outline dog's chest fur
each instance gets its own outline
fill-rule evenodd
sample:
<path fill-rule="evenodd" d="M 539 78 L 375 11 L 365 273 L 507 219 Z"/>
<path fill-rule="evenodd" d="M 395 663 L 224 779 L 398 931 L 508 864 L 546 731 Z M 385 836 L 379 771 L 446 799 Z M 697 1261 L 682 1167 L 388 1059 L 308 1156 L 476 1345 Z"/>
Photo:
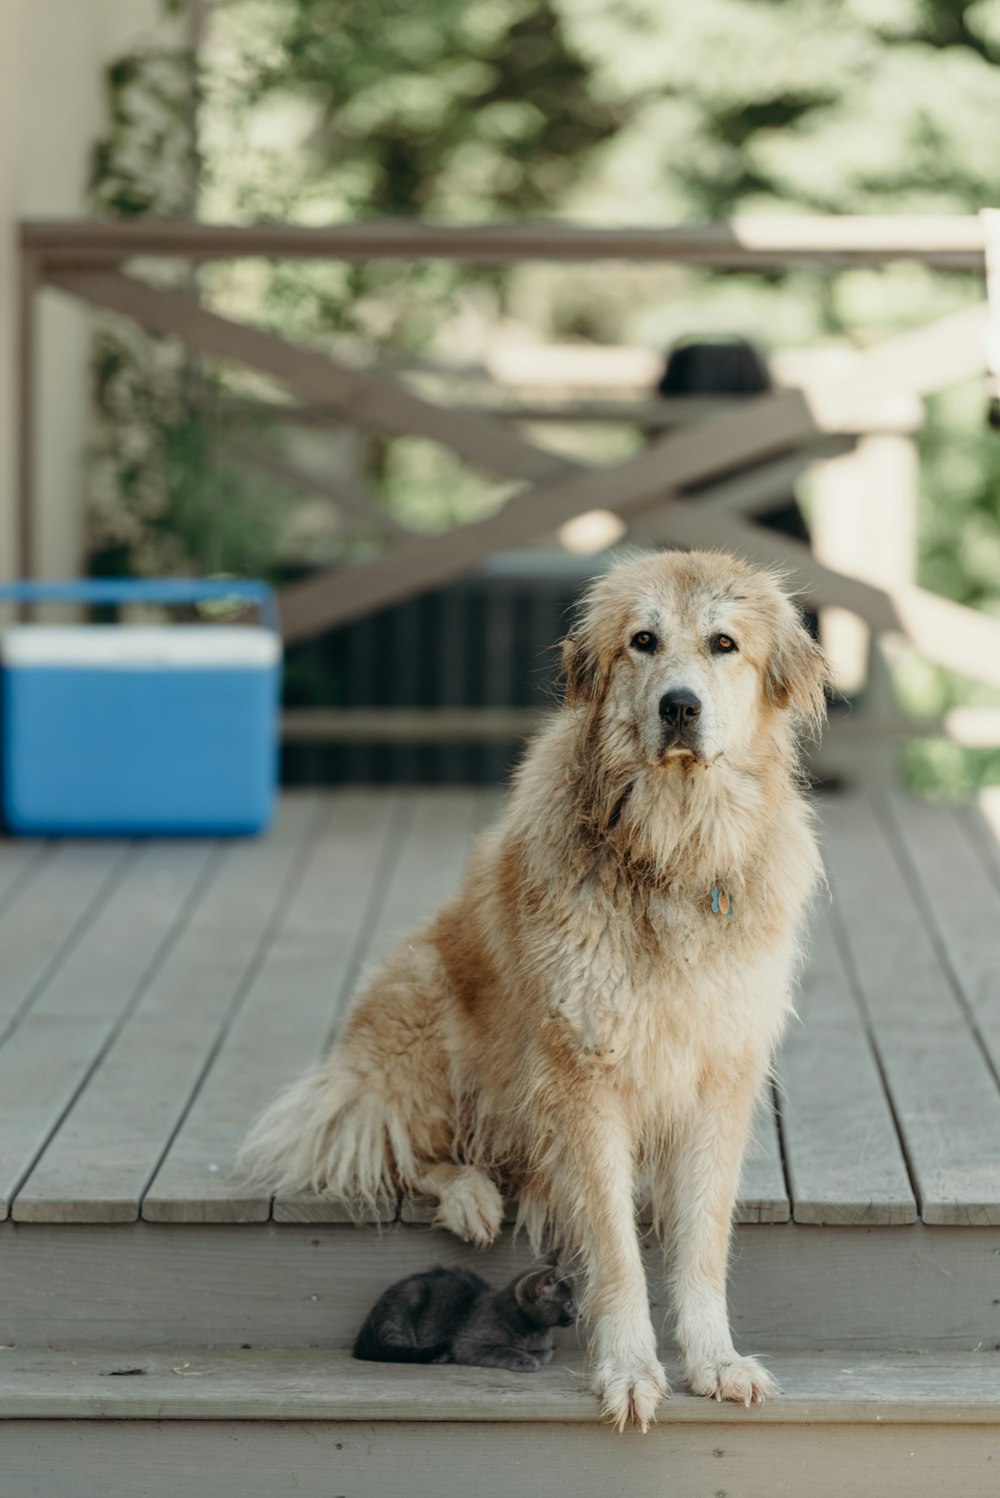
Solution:
<path fill-rule="evenodd" d="M 749 1048 L 767 1054 L 787 1012 L 792 932 L 772 930 L 764 946 L 752 923 L 765 917 L 761 901 L 745 889 L 732 917 L 712 910 L 711 888 L 694 890 L 611 877 L 591 879 L 574 895 L 549 908 L 547 940 L 549 980 L 545 992 L 550 1024 L 571 1038 L 588 1066 L 606 1075 L 610 1073 L 660 1096 L 667 1091 L 675 1100 L 695 1089 L 704 1066 L 740 1061 Z"/>

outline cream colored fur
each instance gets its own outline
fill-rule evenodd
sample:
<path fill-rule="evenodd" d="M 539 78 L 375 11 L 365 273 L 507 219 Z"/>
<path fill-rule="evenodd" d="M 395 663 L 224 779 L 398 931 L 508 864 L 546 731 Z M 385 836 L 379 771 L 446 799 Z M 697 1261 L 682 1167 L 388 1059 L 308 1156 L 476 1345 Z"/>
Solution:
<path fill-rule="evenodd" d="M 638 1177 L 650 1181 L 657 1224 L 667 1249 L 679 1345 L 689 1386 L 700 1394 L 751 1403 L 773 1389 L 765 1369 L 733 1348 L 726 1308 L 726 1271 L 731 1217 L 750 1120 L 788 1012 L 802 917 L 818 876 L 818 857 L 797 773 L 796 738 L 823 715 L 823 659 L 775 579 L 725 554 L 663 553 L 628 560 L 593 583 L 564 651 L 566 701 L 528 751 L 502 820 L 478 840 L 460 893 L 399 947 L 357 994 L 329 1056 L 264 1113 L 244 1152 L 257 1178 L 279 1192 L 311 1189 L 347 1199 L 373 1199 L 383 1191 L 430 1192 L 439 1200 L 437 1222 L 481 1247 L 493 1240 L 501 1223 L 500 1179 L 519 1191 L 520 1217 L 537 1247 L 547 1238 L 577 1256 L 583 1270 L 592 1385 L 614 1423 L 647 1426 L 667 1388 L 650 1316 L 633 1206 Z M 700 699 L 696 749 L 665 748 L 660 699 L 678 687 Z M 732 898 L 733 916 L 712 912 L 712 888 Z M 656 637 L 652 652 L 632 644 L 641 630 Z"/>

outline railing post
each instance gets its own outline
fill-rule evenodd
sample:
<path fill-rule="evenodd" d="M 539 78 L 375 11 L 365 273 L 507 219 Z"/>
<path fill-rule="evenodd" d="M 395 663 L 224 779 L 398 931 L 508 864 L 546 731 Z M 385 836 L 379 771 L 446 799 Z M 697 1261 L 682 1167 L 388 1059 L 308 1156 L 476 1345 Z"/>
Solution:
<path fill-rule="evenodd" d="M 16 374 L 17 386 L 17 425 L 15 545 L 15 560 L 18 577 L 25 580 L 33 578 L 35 565 L 34 522 L 36 437 L 35 402 L 37 370 L 37 331 L 36 294 L 42 280 L 40 258 L 37 252 L 27 248 L 21 243 L 19 247 Z"/>

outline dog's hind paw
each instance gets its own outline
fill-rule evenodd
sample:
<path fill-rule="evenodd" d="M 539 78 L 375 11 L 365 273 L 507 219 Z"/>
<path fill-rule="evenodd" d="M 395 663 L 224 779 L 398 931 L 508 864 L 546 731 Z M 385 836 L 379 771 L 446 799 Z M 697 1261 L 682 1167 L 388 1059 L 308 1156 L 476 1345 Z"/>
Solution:
<path fill-rule="evenodd" d="M 499 1233 L 503 1218 L 503 1201 L 495 1184 L 481 1171 L 471 1166 L 458 1168 L 447 1183 L 438 1186 L 439 1202 L 432 1225 L 446 1228 L 460 1238 L 480 1248 L 488 1247 Z"/>
<path fill-rule="evenodd" d="M 686 1368 L 687 1381 L 692 1392 L 710 1398 L 741 1403 L 748 1408 L 753 1404 L 760 1404 L 779 1393 L 778 1385 L 770 1373 L 753 1358 L 734 1355 L 727 1359 L 688 1364 Z"/>
<path fill-rule="evenodd" d="M 601 1400 L 603 1413 L 621 1433 L 627 1425 L 636 1425 L 645 1434 L 662 1399 L 669 1394 L 669 1386 L 662 1365 L 653 1356 L 624 1360 L 608 1359 L 595 1366 L 591 1387 Z"/>

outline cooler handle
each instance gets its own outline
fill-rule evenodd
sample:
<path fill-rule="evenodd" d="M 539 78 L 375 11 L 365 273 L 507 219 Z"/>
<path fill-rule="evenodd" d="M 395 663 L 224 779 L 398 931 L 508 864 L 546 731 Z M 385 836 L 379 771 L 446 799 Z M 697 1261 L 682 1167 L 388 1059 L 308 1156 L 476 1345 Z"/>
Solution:
<path fill-rule="evenodd" d="M 67 581 L 25 581 L 0 583 L 0 601 L 27 604 L 54 602 L 90 604 L 119 604 L 140 603 L 180 605 L 230 598 L 245 600 L 255 605 L 262 625 L 277 633 L 278 625 L 276 599 L 272 588 L 264 582 L 251 580 L 193 579 L 90 579 Z"/>

